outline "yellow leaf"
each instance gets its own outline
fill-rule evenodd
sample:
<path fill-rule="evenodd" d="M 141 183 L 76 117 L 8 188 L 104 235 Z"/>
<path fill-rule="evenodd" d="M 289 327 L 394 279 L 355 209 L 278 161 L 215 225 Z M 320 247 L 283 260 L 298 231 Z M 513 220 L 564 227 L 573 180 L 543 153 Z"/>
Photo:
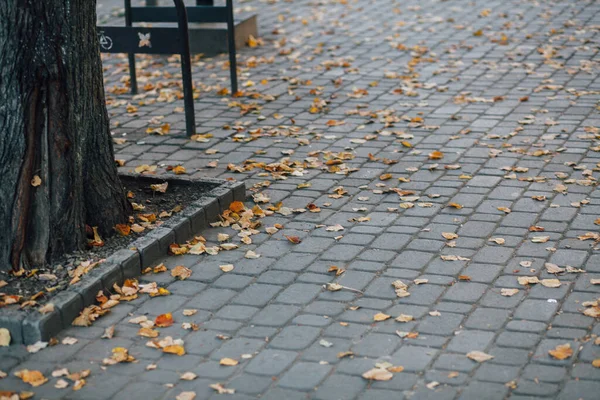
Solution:
<path fill-rule="evenodd" d="M 40 186 L 42 182 L 41 178 L 37 175 L 35 175 L 32 179 L 31 181 L 31 185 L 34 187 L 36 187 Z"/>
<path fill-rule="evenodd" d="M 186 354 L 185 351 L 184 347 L 181 345 L 168 345 L 170 346 L 166 346 L 163 348 L 163 352 L 166 353 L 175 354 L 179 356 L 182 356 Z"/>
<path fill-rule="evenodd" d="M 556 346 L 554 349 L 548 351 L 549 354 L 554 358 L 560 360 L 564 360 L 571 357 L 573 355 L 573 351 L 570 344 L 566 342 L 566 344 Z"/>
<path fill-rule="evenodd" d="M 378 322 L 387 320 L 387 319 L 391 318 L 391 316 L 383 313 L 378 313 L 373 317 L 374 321 Z"/>
<path fill-rule="evenodd" d="M 15 372 L 15 376 L 21 378 L 24 383 L 27 383 L 34 387 L 37 387 L 47 382 L 48 380 L 40 371 L 24 369 L 19 371 Z"/>

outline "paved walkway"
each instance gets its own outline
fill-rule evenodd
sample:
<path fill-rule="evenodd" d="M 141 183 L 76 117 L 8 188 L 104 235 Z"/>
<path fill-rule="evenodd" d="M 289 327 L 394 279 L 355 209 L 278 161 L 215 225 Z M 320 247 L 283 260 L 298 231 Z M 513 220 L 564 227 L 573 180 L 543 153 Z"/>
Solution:
<path fill-rule="evenodd" d="M 139 165 L 184 166 L 189 175 L 244 179 L 250 192 L 246 205 L 279 210 L 263 218 L 249 244 L 243 244 L 232 227 L 216 227 L 202 233 L 210 245 L 218 245 L 219 234 L 227 233 L 240 248 L 213 255 L 167 257 L 166 266 L 186 265 L 193 275 L 179 282 L 168 273 L 145 275 L 142 281 L 156 281 L 172 295 L 123 303 L 88 328 L 71 328 L 58 338 L 77 337 L 75 345 L 58 345 L 30 355 L 18 347 L 1 354 L 0 369 L 10 374 L 0 382 L 2 390 L 32 390 L 45 399 L 174 399 L 183 392 L 195 392 L 196 398 L 279 399 L 598 399 L 600 370 L 591 363 L 600 358 L 600 326 L 592 316 L 600 291 L 600 253 L 598 249 L 600 194 L 596 184 L 600 163 L 598 97 L 600 3 L 592 1 L 449 1 L 278 0 L 238 2 L 237 8 L 258 12 L 262 45 L 239 52 L 244 96 L 233 99 L 221 94 L 228 85 L 225 57 L 195 61 L 198 132 L 205 135 L 190 141 L 183 136 L 184 121 L 175 78 L 179 67 L 175 59 L 140 57 L 140 81 L 147 91 L 133 100 L 125 91 L 123 58 L 110 57 L 105 60 L 109 107 L 116 137 L 127 139 L 115 148 L 127 171 Z M 179 357 L 145 346 L 149 339 L 136 335 L 141 326 L 127 322 L 135 316 L 154 317 L 171 311 L 176 324 L 159 330 L 161 338 L 183 339 L 187 354 Z M 52 370 L 92 370 L 82 390 L 56 389 Z M 25 368 L 40 370 L 51 380 L 37 389 L 24 384 L 12 374 Z M 102 366 L 115 347 L 124 347 L 139 362 Z M 375 376 L 392 379 L 372 382 L 361 375 L 377 366 Z M 166 124 L 171 128 L 168 135 L 145 134 Z M 217 383 L 236 394 L 219 394 L 210 385 Z M 116 325 L 113 339 L 100 338 L 110 325 Z M 326 282 L 344 286 L 339 291 L 326 290 Z M 198 331 L 182 329 L 182 323 L 196 323 Z M 188 371 L 198 376 L 190 381 L 179 378 Z M 223 358 L 232 358 L 234 366 L 218 365 Z M 195 315 L 183 316 L 185 309 L 198 309 Z M 285 236 L 297 236 L 301 243 L 291 243 Z M 234 267 L 230 273 L 219 268 L 228 263 Z M 249 249 L 261 258 L 245 258 Z M 327 271 L 337 265 L 340 275 Z"/>

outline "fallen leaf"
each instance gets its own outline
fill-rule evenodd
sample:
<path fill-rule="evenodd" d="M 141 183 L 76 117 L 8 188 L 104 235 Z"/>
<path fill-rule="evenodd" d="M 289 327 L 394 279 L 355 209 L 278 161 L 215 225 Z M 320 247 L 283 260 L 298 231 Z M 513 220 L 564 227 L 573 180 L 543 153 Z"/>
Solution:
<path fill-rule="evenodd" d="M 561 273 L 565 271 L 565 268 L 562 268 L 555 264 L 551 263 L 545 263 L 544 266 L 549 274 L 556 274 Z"/>
<path fill-rule="evenodd" d="M 446 232 L 442 232 L 442 234 L 441 234 L 444 238 L 448 240 L 452 240 L 458 238 L 458 235 L 456 233 Z"/>
<path fill-rule="evenodd" d="M 287 241 L 289 241 L 294 244 L 298 244 L 302 242 L 302 240 L 297 236 L 289 236 L 285 235 L 283 236 L 289 240 Z"/>
<path fill-rule="evenodd" d="M 534 236 L 536 237 L 532 237 L 531 242 L 536 243 L 545 243 L 549 241 L 550 237 L 551 236 Z"/>
<path fill-rule="evenodd" d="M 52 303 L 48 303 L 46 304 L 38 309 L 38 310 L 41 314 L 45 314 L 53 312 L 55 309 L 54 304 Z"/>
<path fill-rule="evenodd" d="M 497 243 L 495 244 L 501 245 L 505 244 L 505 239 L 503 238 L 490 238 L 489 241 L 492 242 Z"/>
<path fill-rule="evenodd" d="M 395 318 L 395 321 L 400 322 L 409 322 L 414 320 L 414 317 L 411 315 L 404 314 L 400 314 L 399 316 Z"/>
<path fill-rule="evenodd" d="M 220 265 L 219 267 L 223 272 L 228 273 L 226 272 L 231 272 L 234 268 L 235 267 L 231 264 L 227 264 L 223 265 Z"/>
<path fill-rule="evenodd" d="M 441 159 L 445 156 L 444 155 L 441 151 L 437 151 L 437 150 L 430 153 L 429 154 L 429 159 L 436 160 Z"/>
<path fill-rule="evenodd" d="M 176 400 L 194 400 L 196 397 L 196 393 L 191 391 L 184 391 L 186 392 L 182 392 L 176 396 Z"/>
<path fill-rule="evenodd" d="M 494 358 L 494 356 L 485 353 L 480 351 L 472 351 L 468 353 L 467 352 L 467 357 L 477 362 L 481 363 L 490 360 Z"/>
<path fill-rule="evenodd" d="M 197 378 L 197 376 L 195 373 L 191 372 L 187 372 L 183 374 L 180 377 L 181 380 L 185 380 L 189 381 L 193 380 Z"/>
<path fill-rule="evenodd" d="M 501 295 L 506 297 L 510 297 L 518 293 L 519 291 L 519 289 L 506 288 L 502 288 L 501 291 Z"/>
<path fill-rule="evenodd" d="M 45 348 L 48 346 L 48 342 L 45 342 L 39 341 L 35 343 L 26 347 L 28 352 L 31 353 L 36 353 Z"/>
<path fill-rule="evenodd" d="M 333 346 L 333 343 L 329 342 L 324 339 L 323 339 L 319 341 L 319 345 L 323 346 L 324 347 L 328 348 Z"/>
<path fill-rule="evenodd" d="M 69 386 L 69 384 L 66 380 L 62 379 L 58 379 L 54 386 L 54 387 L 58 389 L 63 389 Z"/>
<path fill-rule="evenodd" d="M 163 352 L 165 353 L 174 354 L 178 356 L 182 356 L 186 354 L 185 350 L 183 346 L 178 344 L 173 344 L 175 345 L 169 345 L 162 348 Z"/>
<path fill-rule="evenodd" d="M 541 285 L 542 285 L 549 288 L 557 288 L 561 286 L 561 282 L 557 279 L 543 279 L 540 281 Z"/>
<path fill-rule="evenodd" d="M 78 343 L 78 339 L 73 337 L 66 337 L 60 342 L 64 345 L 73 345 L 77 343 Z"/>
<path fill-rule="evenodd" d="M 391 318 L 391 316 L 383 313 L 378 313 L 373 317 L 374 321 L 378 322 L 387 320 L 387 319 Z"/>
<path fill-rule="evenodd" d="M 362 374 L 362 377 L 369 380 L 383 381 L 387 381 L 392 379 L 393 378 L 393 374 L 387 370 L 386 369 L 378 368 L 374 368 Z"/>
<path fill-rule="evenodd" d="M 566 343 L 567 344 L 558 345 L 553 349 L 548 351 L 549 354 L 554 358 L 560 360 L 564 360 L 571 357 L 573 355 L 573 351 L 570 344 Z"/>
<path fill-rule="evenodd" d="M 600 359 L 594 359 L 592 362 L 592 366 L 598 368 L 600 368 Z"/>
<path fill-rule="evenodd" d="M 19 371 L 15 372 L 15 376 L 21 379 L 24 383 L 28 383 L 33 387 L 37 387 L 47 382 L 48 380 L 40 371 L 24 369 Z"/>
<path fill-rule="evenodd" d="M 115 325 L 111 325 L 105 329 L 104 333 L 101 338 L 106 339 L 112 339 L 114 335 L 115 329 Z"/>
<path fill-rule="evenodd" d="M 219 394 L 235 394 L 235 389 L 227 388 L 226 388 L 220 383 L 215 383 L 217 384 L 213 384 L 209 385 L 209 387 L 215 390 Z"/>
<path fill-rule="evenodd" d="M 343 287 L 342 285 L 335 283 L 327 283 L 326 287 L 328 291 L 338 291 L 342 289 Z"/>
<path fill-rule="evenodd" d="M 177 278 L 181 280 L 184 280 L 188 278 L 192 275 L 192 270 L 182 265 L 178 265 L 171 270 L 171 276 Z"/>
<path fill-rule="evenodd" d="M 245 255 L 245 258 L 250 259 L 255 259 L 260 258 L 260 255 L 251 250 L 248 250 Z"/>
<path fill-rule="evenodd" d="M 536 284 L 540 282 L 538 277 L 536 276 L 520 276 L 522 277 L 518 277 L 518 283 L 522 285 L 525 285 Z"/>
<path fill-rule="evenodd" d="M 227 366 L 235 366 L 239 364 L 240 363 L 236 360 L 231 358 L 222 358 L 219 363 L 220 365 Z"/>
<path fill-rule="evenodd" d="M 122 347 L 117 347 L 112 349 L 112 354 L 110 358 L 106 358 L 102 361 L 104 365 L 114 365 L 118 363 L 130 363 L 136 361 L 134 357 L 129 354 L 127 349 Z"/>
<path fill-rule="evenodd" d="M 340 359 L 347 357 L 353 356 L 355 354 L 351 351 L 347 351 L 345 352 L 340 352 L 337 354 L 337 358 Z"/>
<path fill-rule="evenodd" d="M 160 327 L 168 327 L 172 325 L 173 325 L 174 321 L 171 313 L 165 313 L 167 314 L 162 314 L 155 318 L 155 326 Z"/>

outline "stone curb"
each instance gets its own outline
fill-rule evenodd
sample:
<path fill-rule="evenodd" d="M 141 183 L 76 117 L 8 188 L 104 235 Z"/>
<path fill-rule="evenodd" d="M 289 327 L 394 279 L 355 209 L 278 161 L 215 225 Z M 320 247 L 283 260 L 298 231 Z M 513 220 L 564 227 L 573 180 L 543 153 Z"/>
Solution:
<path fill-rule="evenodd" d="M 151 266 L 167 254 L 168 246 L 172 243 L 182 243 L 208 226 L 210 222 L 218 220 L 221 213 L 228 208 L 232 201 L 244 201 L 246 192 L 244 183 L 210 178 L 202 179 L 176 178 L 168 181 L 196 183 L 200 182 L 218 185 L 188 206 L 180 213 L 146 235 L 137 239 L 126 249 L 119 250 L 110 256 L 99 266 L 83 277 L 81 281 L 53 297 L 51 301 L 54 305 L 54 311 L 43 316 L 35 311 L 28 315 L 14 310 L 0 310 L 0 328 L 8 328 L 12 339 L 11 344 L 30 344 L 40 341 L 46 341 L 55 336 L 63 329 L 69 327 L 74 319 L 78 316 L 82 309 L 94 303 L 96 294 L 103 289 L 111 289 L 115 283 L 122 284 L 124 280 L 140 276 L 142 269 Z M 122 174 L 136 177 L 136 175 Z"/>

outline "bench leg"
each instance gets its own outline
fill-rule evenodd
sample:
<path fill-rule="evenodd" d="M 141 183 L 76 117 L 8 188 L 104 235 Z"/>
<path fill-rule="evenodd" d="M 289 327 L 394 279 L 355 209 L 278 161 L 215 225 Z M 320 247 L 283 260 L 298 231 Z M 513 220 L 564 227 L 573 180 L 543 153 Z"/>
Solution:
<path fill-rule="evenodd" d="M 232 90 L 232 94 L 234 94 L 238 91 L 237 72 L 236 50 L 235 39 L 235 26 L 233 14 L 233 4 L 232 0 L 227 0 L 226 4 L 227 6 L 227 18 L 228 16 L 227 25 L 228 48 L 229 50 L 230 71 L 230 75 Z"/>
<path fill-rule="evenodd" d="M 193 85 L 191 69 L 191 61 L 189 39 L 187 15 L 186 9 L 183 0 L 174 0 L 175 6 L 177 11 L 179 32 L 181 39 L 182 47 L 182 51 L 180 55 L 181 59 L 182 75 L 182 80 L 184 92 L 184 103 L 186 123 L 186 132 L 189 137 L 195 134 L 195 115 L 193 95 Z"/>
<path fill-rule="evenodd" d="M 130 85 L 131 93 L 133 94 L 137 94 L 138 92 L 136 73 L 136 65 L 135 54 L 133 53 L 128 53 L 128 59 L 130 78 Z"/>

